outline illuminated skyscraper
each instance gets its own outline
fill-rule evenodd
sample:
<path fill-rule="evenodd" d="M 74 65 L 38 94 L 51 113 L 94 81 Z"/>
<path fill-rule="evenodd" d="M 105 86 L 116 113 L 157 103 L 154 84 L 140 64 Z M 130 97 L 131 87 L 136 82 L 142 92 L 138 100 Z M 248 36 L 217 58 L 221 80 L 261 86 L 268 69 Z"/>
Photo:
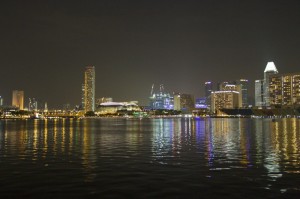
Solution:
<path fill-rule="evenodd" d="M 280 75 L 278 74 L 270 75 L 269 87 L 270 105 L 277 106 L 287 106 L 300 105 L 300 73 L 295 73 L 293 74 L 286 74 Z"/>
<path fill-rule="evenodd" d="M 255 106 L 260 107 L 265 106 L 264 99 L 264 89 L 263 84 L 264 86 L 264 80 L 255 80 Z"/>
<path fill-rule="evenodd" d="M 248 93 L 248 80 L 246 79 L 238 79 L 236 83 L 241 86 L 242 100 L 242 105 L 243 107 L 247 107 L 249 106 Z"/>
<path fill-rule="evenodd" d="M 238 91 L 230 90 L 224 90 L 222 91 L 213 91 L 211 94 L 211 113 L 218 114 L 219 114 L 219 110 L 223 108 L 241 108 L 240 95 L 241 95 Z"/>
<path fill-rule="evenodd" d="M 19 108 L 21 110 L 25 109 L 24 108 L 24 91 L 14 90 L 12 94 L 12 106 Z"/>
<path fill-rule="evenodd" d="M 255 106 L 259 107 L 266 106 L 270 106 L 270 95 L 269 88 L 270 76 L 273 75 L 278 74 L 278 71 L 274 63 L 275 62 L 268 62 L 264 71 L 264 79 L 262 80 L 256 80 L 255 83 Z"/>
<path fill-rule="evenodd" d="M 174 110 L 179 110 L 183 112 L 184 113 L 191 113 L 194 108 L 195 108 L 194 101 L 194 97 L 192 95 L 188 94 L 175 94 L 174 97 Z"/>
<path fill-rule="evenodd" d="M 205 82 L 205 97 L 208 98 L 209 98 L 209 95 L 210 97 L 212 90 L 213 92 L 213 83 L 208 81 L 209 82 Z"/>
<path fill-rule="evenodd" d="M 84 108 L 85 112 L 91 111 L 95 111 L 95 67 L 93 66 L 87 66 L 85 69 L 84 89 Z"/>
<path fill-rule="evenodd" d="M 266 67 L 264 71 L 264 100 L 265 106 L 270 106 L 269 87 L 270 75 L 273 75 L 278 73 L 278 71 L 274 63 L 275 62 L 268 62 Z"/>

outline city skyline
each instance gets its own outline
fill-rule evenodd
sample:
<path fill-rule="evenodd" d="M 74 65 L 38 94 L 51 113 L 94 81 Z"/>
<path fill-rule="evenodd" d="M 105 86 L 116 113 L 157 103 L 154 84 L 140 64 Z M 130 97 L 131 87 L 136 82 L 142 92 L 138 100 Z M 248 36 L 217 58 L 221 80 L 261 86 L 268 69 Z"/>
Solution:
<path fill-rule="evenodd" d="M 299 72 L 297 68 L 299 50 L 299 2 L 291 0 L 287 3 L 279 0 L 271 1 L 222 1 L 163 1 L 91 1 L 84 3 L 77 1 L 28 1 L 24 2 L 12 0 L 7 2 L 1 2 L 0 10 L 1 16 L 0 24 L 3 29 L 0 34 L 2 44 L 0 48 L 2 77 L 0 79 L 0 93 L 6 105 L 10 102 L 12 90 L 24 90 L 26 99 L 32 97 L 43 102 L 47 101 L 50 107 L 57 107 L 67 103 L 74 105 L 81 104 L 82 71 L 86 65 L 94 65 L 97 69 L 96 98 L 111 97 L 118 101 L 138 100 L 140 105 L 147 105 L 152 84 L 164 84 L 168 92 L 175 92 L 190 93 L 197 98 L 205 96 L 203 87 L 206 81 L 219 82 L 241 79 L 249 79 L 249 95 L 254 96 L 254 81 L 263 78 L 262 72 L 269 61 L 273 61 L 281 74 Z"/>

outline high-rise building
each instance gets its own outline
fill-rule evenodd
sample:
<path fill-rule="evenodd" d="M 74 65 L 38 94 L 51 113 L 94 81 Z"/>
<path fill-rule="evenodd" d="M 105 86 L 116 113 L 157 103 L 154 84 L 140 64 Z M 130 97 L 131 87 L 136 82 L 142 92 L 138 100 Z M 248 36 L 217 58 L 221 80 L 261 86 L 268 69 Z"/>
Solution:
<path fill-rule="evenodd" d="M 294 73 L 292 74 L 284 74 L 280 75 L 278 74 L 270 75 L 269 88 L 270 105 L 277 106 L 287 106 L 300 105 L 300 73 Z"/>
<path fill-rule="evenodd" d="M 240 96 L 241 94 L 237 91 L 229 90 L 225 91 L 213 91 L 211 95 L 211 112 L 217 114 L 218 114 L 219 110 L 223 108 L 241 108 Z"/>
<path fill-rule="evenodd" d="M 265 106 L 264 97 L 264 80 L 255 80 L 255 106 L 257 107 L 261 107 Z"/>
<path fill-rule="evenodd" d="M 213 83 L 209 81 L 208 81 L 206 82 L 205 83 L 205 97 L 208 98 L 211 94 L 211 93 L 213 90 Z"/>
<path fill-rule="evenodd" d="M 207 81 L 206 83 L 205 81 L 205 95 L 207 108 L 210 109 L 211 103 L 211 93 L 213 90 L 213 83 L 211 81 Z"/>
<path fill-rule="evenodd" d="M 95 111 L 95 67 L 93 66 L 88 66 L 85 68 L 84 89 L 84 108 L 85 112 L 91 111 Z"/>
<path fill-rule="evenodd" d="M 184 113 L 191 113 L 192 111 L 195 107 L 194 103 L 194 99 L 192 95 L 188 94 L 175 94 L 174 97 L 174 110 L 179 110 L 183 112 Z"/>
<path fill-rule="evenodd" d="M 3 106 L 3 99 L 0 95 L 0 106 Z"/>
<path fill-rule="evenodd" d="M 240 79 L 236 81 L 236 84 L 241 86 L 242 101 L 242 105 L 243 107 L 247 107 L 249 106 L 248 91 L 248 80 L 246 79 Z"/>
<path fill-rule="evenodd" d="M 270 106 L 269 87 L 270 76 L 278 73 L 278 71 L 274 63 L 275 62 L 268 62 L 264 71 L 264 100 L 265 106 Z"/>
<path fill-rule="evenodd" d="M 83 82 L 81 89 L 81 108 L 79 109 L 85 109 L 85 85 Z"/>
<path fill-rule="evenodd" d="M 264 71 L 264 79 L 262 80 L 256 80 L 255 83 L 255 106 L 260 107 L 266 106 L 270 106 L 270 95 L 269 88 L 270 76 L 277 74 L 278 74 L 278 71 L 274 63 L 275 62 L 268 62 Z"/>
<path fill-rule="evenodd" d="M 12 106 L 19 108 L 21 110 L 25 109 L 24 108 L 24 91 L 14 90 L 12 94 Z"/>

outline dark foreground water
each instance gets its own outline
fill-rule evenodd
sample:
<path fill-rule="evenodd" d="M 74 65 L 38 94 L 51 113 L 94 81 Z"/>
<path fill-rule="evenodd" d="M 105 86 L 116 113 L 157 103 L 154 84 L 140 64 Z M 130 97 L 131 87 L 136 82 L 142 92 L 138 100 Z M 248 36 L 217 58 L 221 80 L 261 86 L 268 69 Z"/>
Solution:
<path fill-rule="evenodd" d="M 28 120 L 0 120 L 0 198 L 7 198 L 300 198 L 300 119 L 282 119 L 275 121 L 268 119 L 194 119 L 186 118 L 164 119 L 112 119 Z"/>

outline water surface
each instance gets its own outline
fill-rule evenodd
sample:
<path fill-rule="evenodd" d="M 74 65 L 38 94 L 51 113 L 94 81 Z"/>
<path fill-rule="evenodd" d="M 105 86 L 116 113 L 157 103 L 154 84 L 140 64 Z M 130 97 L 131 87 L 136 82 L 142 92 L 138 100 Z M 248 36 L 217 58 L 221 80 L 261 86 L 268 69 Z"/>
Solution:
<path fill-rule="evenodd" d="M 182 118 L 132 119 L 114 118 L 99 118 L 93 119 L 21 120 L 0 120 L 0 196 L 8 198 L 97 198 L 246 198 L 300 198 L 300 120 L 295 118 L 279 119 L 274 122 L 270 119 L 220 118 L 208 118 L 202 119 Z"/>

